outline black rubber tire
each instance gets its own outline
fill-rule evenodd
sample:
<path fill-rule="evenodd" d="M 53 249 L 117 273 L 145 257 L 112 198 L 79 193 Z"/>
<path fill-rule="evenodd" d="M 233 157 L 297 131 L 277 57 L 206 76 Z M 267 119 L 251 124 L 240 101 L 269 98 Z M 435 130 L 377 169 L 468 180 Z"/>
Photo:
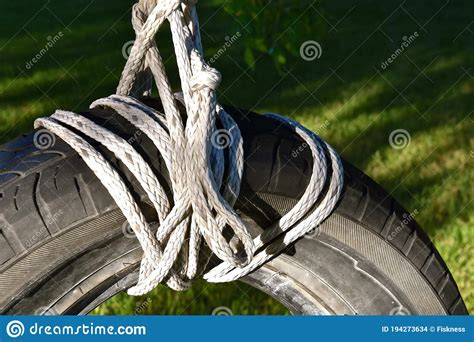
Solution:
<path fill-rule="evenodd" d="M 0 312 L 4 314 L 85 314 L 108 298 L 132 285 L 136 281 L 141 252 L 137 241 L 123 235 L 124 218 L 105 189 L 76 153 L 59 138 L 46 150 L 35 147 L 33 131 L 2 146 L 0 156 Z M 343 195 L 334 212 L 315 232 L 302 238 L 284 253 L 242 280 L 273 296 L 295 313 L 312 314 L 468 314 L 453 277 L 434 246 L 409 213 L 368 177 L 348 163 L 344 163 L 345 179 Z M 230 108 L 230 113 L 238 123 L 244 137 L 246 162 L 242 190 L 236 208 L 254 229 L 264 229 L 292 207 L 306 187 L 312 162 L 309 152 L 291 130 L 268 118 Z M 143 154 L 159 175 L 167 182 L 167 175 L 160 158 L 149 139 L 135 130 L 116 114 L 104 108 L 85 115 L 117 132 Z M 108 157 L 119 171 L 150 221 L 156 221 L 154 213 L 140 187 L 125 167 L 100 145 L 93 144 Z M 160 107 L 156 101 L 148 100 L 149 105 Z"/>

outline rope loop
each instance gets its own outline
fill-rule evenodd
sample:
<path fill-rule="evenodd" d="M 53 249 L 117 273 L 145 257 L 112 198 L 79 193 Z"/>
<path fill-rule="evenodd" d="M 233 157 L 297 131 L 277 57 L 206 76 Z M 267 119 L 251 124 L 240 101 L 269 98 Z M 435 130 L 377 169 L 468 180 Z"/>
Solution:
<path fill-rule="evenodd" d="M 168 169 L 172 191 L 171 196 L 167 194 L 154 171 L 132 145 L 111 131 L 80 115 L 65 111 L 57 111 L 51 117 L 36 119 L 35 127 L 45 127 L 71 146 L 91 169 L 113 198 L 134 232 L 144 252 L 137 284 L 127 291 L 133 295 L 143 295 L 164 281 L 174 290 L 184 290 L 190 287 L 194 278 L 202 275 L 212 254 L 221 259 L 222 263 L 205 274 L 203 278 L 213 282 L 231 281 L 246 275 L 265 263 L 299 238 L 316 227 L 332 212 L 341 193 L 343 180 L 341 162 L 335 151 L 312 132 L 288 118 L 272 114 L 272 118 L 293 129 L 310 148 L 314 160 L 312 174 L 308 187 L 294 208 L 261 235 L 252 237 L 242 219 L 233 208 L 239 195 L 244 166 L 244 153 L 242 137 L 236 123 L 217 102 L 215 92 L 221 82 L 221 74 L 204 61 L 195 0 L 140 0 L 132 8 L 132 22 L 136 38 L 115 94 L 93 102 L 91 108 L 101 106 L 110 108 L 151 139 Z M 159 228 L 154 232 L 120 175 L 106 158 L 87 141 L 98 141 L 127 167 L 143 188 L 157 213 Z M 174 94 L 165 67 L 154 38 L 165 21 L 169 20 L 181 83 L 182 93 Z M 164 111 L 160 113 L 139 101 L 139 97 L 151 95 L 152 79 L 154 79 Z M 184 104 L 187 116 L 184 122 L 178 108 L 178 102 Z"/>

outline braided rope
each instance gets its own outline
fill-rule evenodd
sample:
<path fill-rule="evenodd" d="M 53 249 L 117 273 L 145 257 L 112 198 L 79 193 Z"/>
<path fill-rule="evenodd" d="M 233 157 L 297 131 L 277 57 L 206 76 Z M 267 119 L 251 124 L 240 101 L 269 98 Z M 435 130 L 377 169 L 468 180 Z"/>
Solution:
<path fill-rule="evenodd" d="M 139 295 L 147 293 L 164 280 L 174 290 L 186 290 L 207 265 L 210 256 L 204 252 L 208 248 L 223 262 L 203 276 L 210 282 L 232 281 L 249 273 L 265 263 L 299 238 L 319 225 L 333 210 L 342 190 L 343 172 L 339 157 L 333 149 L 314 134 L 299 124 L 284 117 L 273 114 L 268 115 L 293 129 L 309 146 L 314 160 L 311 179 L 302 197 L 292 209 L 270 228 L 253 239 L 233 206 L 239 195 L 244 163 L 242 138 L 238 126 L 217 102 L 215 92 L 221 78 L 219 72 L 204 63 L 195 0 L 141 0 L 133 6 L 132 21 L 136 39 L 118 85 L 117 94 L 93 102 L 90 108 L 109 107 L 149 137 L 161 155 L 170 175 L 173 203 L 172 207 L 163 187 L 143 157 L 126 141 L 109 130 L 78 114 L 58 110 L 51 117 L 37 119 L 34 127 L 45 127 L 71 146 L 94 172 L 113 198 L 131 226 L 144 252 L 137 284 L 128 290 L 128 294 Z M 160 228 L 153 233 L 139 207 L 119 175 L 108 162 L 85 138 L 99 142 L 121 160 L 135 177 L 148 196 L 157 213 Z M 183 93 L 173 94 L 154 36 L 166 20 L 169 20 Z M 165 112 L 161 113 L 139 102 L 136 98 L 151 95 L 153 77 Z M 183 123 L 177 104 L 178 100 L 185 106 L 187 117 Z M 222 235 L 225 228 L 231 230 L 233 237 L 229 240 Z M 218 120 L 225 131 L 225 135 L 216 128 Z M 227 139 L 231 143 L 220 146 L 218 141 Z M 227 164 L 224 156 L 224 148 L 228 149 Z"/>

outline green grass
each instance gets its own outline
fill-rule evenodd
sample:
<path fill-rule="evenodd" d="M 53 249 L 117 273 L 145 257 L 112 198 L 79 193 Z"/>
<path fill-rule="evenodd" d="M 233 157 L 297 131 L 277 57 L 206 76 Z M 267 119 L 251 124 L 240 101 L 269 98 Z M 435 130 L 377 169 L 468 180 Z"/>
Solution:
<path fill-rule="evenodd" d="M 472 18 L 474 4 L 460 1 L 424 0 L 402 3 L 397 1 L 385 2 L 343 0 L 324 4 L 324 20 L 311 8 L 304 14 L 326 23 L 327 33 L 321 36 L 292 37 L 296 41 L 317 40 L 324 50 L 321 58 L 309 63 L 301 59 L 296 50 L 284 69 L 277 72 L 267 56 L 259 58 L 254 72 L 244 64 L 245 30 L 221 5 L 226 1 L 201 2 L 199 7 L 203 31 L 203 39 L 209 58 L 224 44 L 225 38 L 240 30 L 243 37 L 213 65 L 224 75 L 219 95 L 221 102 L 255 110 L 279 112 L 292 117 L 318 132 L 348 160 L 363 170 L 388 190 L 410 212 L 417 211 L 416 219 L 431 237 L 452 272 L 470 311 L 474 313 L 474 263 L 472 242 L 474 238 L 473 191 L 474 178 L 473 97 L 474 53 Z M 20 0 L 0 3 L 0 140 L 6 141 L 30 129 L 34 118 L 52 113 L 56 107 L 83 111 L 92 100 L 113 93 L 125 61 L 121 54 L 122 44 L 134 38 L 129 23 L 129 1 L 92 2 L 88 0 L 52 1 L 44 9 L 39 2 Z M 194 288 L 183 293 L 175 293 L 161 286 L 147 297 L 135 298 L 119 295 L 96 310 L 100 314 L 210 314 L 215 307 L 227 306 L 236 314 L 285 314 L 286 310 L 267 296 L 241 283 L 214 285 L 199 282 Z M 393 149 L 389 143 L 389 134 L 396 129 L 406 129 L 412 139 L 404 149 Z M 409 36 L 417 30 L 419 37 L 385 69 L 380 66 L 400 45 L 404 36 Z M 29 71 L 25 66 L 59 30 L 65 35 Z M 169 33 L 159 34 L 159 44 L 165 56 L 171 56 Z M 178 82 L 171 60 L 169 64 L 174 84 Z"/>

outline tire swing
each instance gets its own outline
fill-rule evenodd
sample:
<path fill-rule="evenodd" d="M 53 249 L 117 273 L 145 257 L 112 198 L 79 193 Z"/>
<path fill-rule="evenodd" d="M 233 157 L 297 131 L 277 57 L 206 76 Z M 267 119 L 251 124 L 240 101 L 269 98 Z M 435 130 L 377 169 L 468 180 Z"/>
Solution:
<path fill-rule="evenodd" d="M 468 314 L 465 305 L 450 271 L 433 244 L 408 211 L 402 208 L 393 197 L 362 172 L 339 157 L 327 143 L 297 122 L 276 114 L 261 115 L 219 105 L 215 95 L 222 76 L 204 61 L 195 0 L 141 0 L 133 7 L 132 20 L 136 38 L 115 94 L 92 102 L 89 113 L 80 114 L 58 110 L 53 115 L 35 120 L 36 130 L 5 144 L 0 151 L 0 200 L 2 228 L 0 232 L 0 313 L 9 315 L 54 314 L 87 314 L 124 289 L 131 295 L 144 295 L 162 282 L 178 292 L 187 289 L 201 276 L 209 282 L 229 282 L 238 279 L 270 295 L 295 314 L 374 315 L 425 315 Z M 169 20 L 181 86 L 181 93 L 173 93 L 154 35 Z M 53 144 L 39 147 L 41 133 L 49 135 Z M 44 220 L 49 214 L 62 213 L 57 220 Z M 158 89 L 159 99 L 150 98 L 154 86 Z M 126 224 L 134 232 L 123 233 Z"/>
<path fill-rule="evenodd" d="M 229 282 L 243 277 L 279 254 L 295 241 L 316 227 L 331 214 L 340 196 L 343 183 L 343 171 L 341 162 L 336 152 L 316 135 L 295 121 L 275 114 L 266 115 L 289 127 L 309 146 L 314 160 L 311 178 L 303 195 L 291 210 L 260 235 L 252 237 L 242 219 L 232 207 L 239 194 L 244 164 L 243 143 L 239 128 L 230 115 L 217 103 L 215 92 L 221 80 L 220 73 L 204 62 L 195 0 L 140 0 L 133 8 L 133 25 L 136 37 L 115 95 L 92 102 L 91 108 L 102 107 L 111 108 L 151 139 L 163 158 L 170 176 L 173 205 L 168 198 L 164 188 L 144 158 L 123 139 L 89 119 L 76 113 L 58 110 L 51 117 L 36 119 L 35 128 L 44 127 L 59 137 L 76 151 L 105 187 L 123 213 L 137 237 L 144 252 L 137 284 L 128 290 L 129 295 L 143 295 L 164 281 L 174 290 L 182 291 L 190 287 L 193 279 L 202 274 L 208 264 L 211 254 L 216 256 L 223 262 L 203 274 L 206 280 L 212 282 Z M 108 161 L 83 136 L 98 142 L 112 152 L 132 173 L 146 192 L 159 218 L 159 229 L 153 233 L 142 212 L 121 178 Z M 154 37 L 166 19 L 170 24 L 182 90 L 178 95 L 173 93 Z M 160 113 L 138 99 L 151 94 L 152 78 L 154 78 L 164 111 Z M 212 142 L 223 138 L 222 131 L 233 143 L 224 149 Z M 185 106 L 186 120 L 182 119 L 178 104 Z"/>

